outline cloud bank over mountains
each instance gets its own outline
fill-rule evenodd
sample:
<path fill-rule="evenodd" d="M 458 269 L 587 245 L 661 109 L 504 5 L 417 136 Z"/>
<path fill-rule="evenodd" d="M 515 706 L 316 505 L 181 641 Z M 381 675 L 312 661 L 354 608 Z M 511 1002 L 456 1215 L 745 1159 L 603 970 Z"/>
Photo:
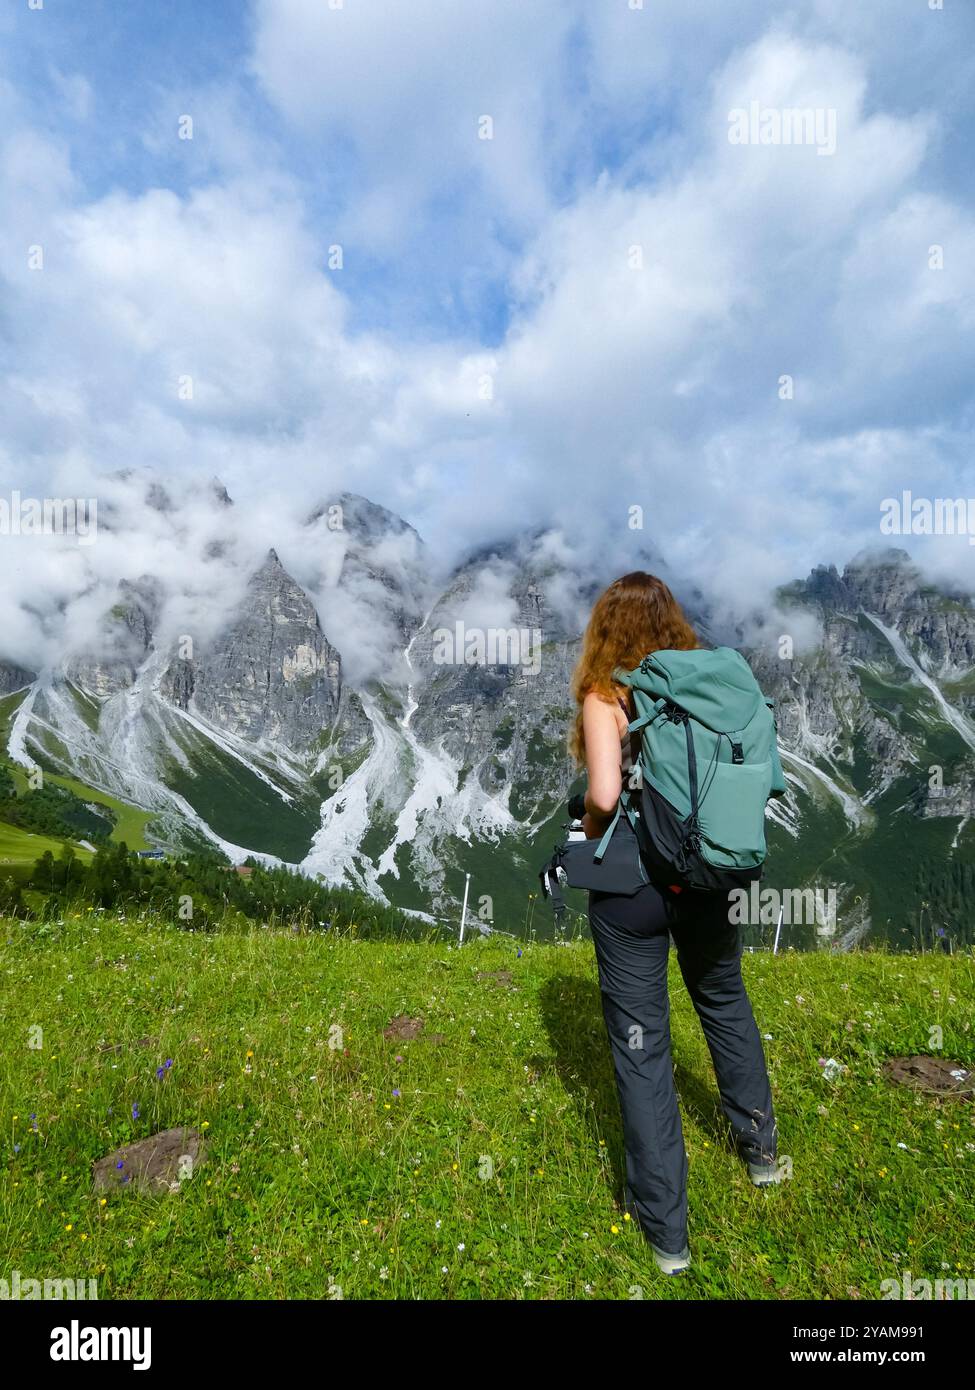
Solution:
<path fill-rule="evenodd" d="M 0 198 L 5 208 L 1 492 L 99 497 L 100 515 L 110 516 L 114 469 L 150 469 L 193 503 L 180 508 L 180 537 L 162 512 L 141 506 L 89 550 L 3 536 L 5 640 L 15 658 L 40 634 L 56 647 L 70 595 L 72 622 L 93 625 L 114 585 L 144 550 L 149 571 L 179 574 L 193 622 L 212 621 L 272 538 L 295 577 L 314 588 L 323 548 L 305 563 L 302 526 L 314 504 L 347 488 L 385 505 L 417 527 L 441 570 L 487 539 L 554 527 L 579 554 L 580 571 L 630 545 L 630 508 L 642 507 L 645 539 L 676 572 L 744 611 L 778 583 L 879 541 L 880 502 L 906 488 L 931 498 L 973 494 L 971 389 L 975 303 L 975 212 L 960 160 L 972 132 L 975 15 L 968 7 L 808 0 L 774 16 L 763 3 L 599 7 L 551 1 L 471 7 L 424 0 L 408 5 L 262 0 L 195 38 L 188 9 L 157 35 L 158 74 L 137 100 L 124 60 L 135 38 L 120 26 L 85 54 L 75 19 L 48 9 L 5 17 L 0 75 Z M 730 144 L 728 114 L 750 106 L 835 112 L 836 147 Z M 902 542 L 934 575 L 972 583 L 975 553 L 965 537 L 905 538 Z M 221 506 L 205 489 L 217 474 L 235 499 L 235 553 L 199 559 L 220 530 Z M 194 138 L 177 135 L 189 114 Z"/>

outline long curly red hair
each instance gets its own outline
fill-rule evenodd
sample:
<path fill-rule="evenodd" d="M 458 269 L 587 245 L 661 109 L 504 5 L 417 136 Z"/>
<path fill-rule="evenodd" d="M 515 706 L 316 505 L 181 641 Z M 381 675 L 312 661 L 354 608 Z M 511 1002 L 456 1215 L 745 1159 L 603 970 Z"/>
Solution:
<path fill-rule="evenodd" d="M 572 678 L 572 694 L 579 708 L 569 738 L 569 750 L 579 765 L 585 764 L 585 752 L 582 721 L 582 703 L 587 693 L 594 692 L 611 704 L 627 689 L 612 679 L 613 668 L 634 669 L 649 652 L 667 649 L 690 650 L 701 646 L 697 636 L 668 586 L 656 576 L 636 570 L 615 580 L 596 601 L 583 637 L 581 654 Z"/>

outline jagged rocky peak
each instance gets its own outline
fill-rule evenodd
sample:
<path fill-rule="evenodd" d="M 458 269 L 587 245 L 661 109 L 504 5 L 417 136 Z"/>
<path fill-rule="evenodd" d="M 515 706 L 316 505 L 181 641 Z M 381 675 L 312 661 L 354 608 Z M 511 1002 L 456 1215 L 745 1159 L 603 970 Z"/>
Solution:
<path fill-rule="evenodd" d="M 322 518 L 331 521 L 332 529 L 343 530 L 361 542 L 375 541 L 390 535 L 412 534 L 421 544 L 419 535 L 411 525 L 395 513 L 359 494 L 344 491 L 331 498 L 321 500 L 307 516 L 306 525 L 313 526 Z"/>
<path fill-rule="evenodd" d="M 588 605 L 582 595 L 587 583 L 576 572 L 573 555 L 557 532 L 540 531 L 478 547 L 464 559 L 431 611 L 411 650 L 418 704 L 411 726 L 424 741 L 439 744 L 492 797 L 502 796 L 516 818 L 532 819 L 546 795 L 560 800 L 573 776 L 565 751 L 570 678 Z"/>
<path fill-rule="evenodd" d="M 906 552 L 898 548 L 888 548 L 884 550 L 863 552 L 846 565 L 843 576 L 845 584 L 863 609 L 886 618 L 892 618 L 921 604 L 923 583 L 920 571 Z"/>
<path fill-rule="evenodd" d="M 877 657 L 877 644 L 873 634 L 858 635 L 846 623 L 841 626 L 829 620 L 834 617 L 855 617 L 862 612 L 874 615 L 886 625 L 897 630 L 923 668 L 946 678 L 961 676 L 975 666 L 975 608 L 970 595 L 952 587 L 951 591 L 927 582 L 918 567 L 904 550 L 894 547 L 862 552 L 846 565 L 841 576 L 834 566 L 814 568 L 808 579 L 789 586 L 781 592 L 788 599 L 815 606 L 826 621 L 824 644 L 838 656 L 861 661 Z M 888 649 L 881 657 L 889 663 L 893 656 Z"/>
<path fill-rule="evenodd" d="M 460 690 L 490 690 L 522 679 L 516 664 L 505 670 L 503 663 L 488 663 L 484 668 L 460 665 L 453 673 L 436 664 L 437 632 L 455 632 L 457 622 L 476 630 L 485 625 L 516 631 L 529 640 L 529 648 L 542 647 L 538 659 L 551 670 L 551 685 L 544 681 L 546 697 L 564 705 L 566 685 L 592 605 L 606 586 L 619 576 L 637 570 L 661 573 L 670 582 L 663 563 L 641 536 L 630 533 L 616 548 L 608 548 L 595 559 L 586 560 L 558 528 L 542 527 L 475 547 L 458 565 L 414 641 L 413 662 L 421 681 L 433 680 L 441 691 L 449 684 Z"/>
<path fill-rule="evenodd" d="M 821 565 L 814 568 L 807 579 L 787 586 L 783 593 L 802 602 L 814 604 L 822 609 L 852 615 L 863 610 L 885 617 L 895 617 L 906 609 L 917 606 L 923 590 L 921 574 L 906 552 L 897 547 L 863 551 L 846 565 L 841 576 L 835 565 Z"/>
<path fill-rule="evenodd" d="M 900 776 L 913 777 L 918 759 L 914 729 L 885 704 L 870 698 L 862 685 L 862 673 L 884 668 L 891 684 L 917 682 L 907 670 L 914 662 L 941 681 L 966 675 L 975 664 L 975 612 L 966 596 L 950 594 L 925 581 L 919 569 L 902 549 L 864 551 L 845 566 L 841 575 L 834 566 L 817 566 L 807 578 L 780 591 L 780 597 L 814 610 L 822 627 L 816 645 L 788 660 L 779 660 L 773 648 L 748 654 L 761 684 L 778 702 L 780 733 L 788 747 L 812 757 L 832 756 L 852 764 L 856 755 L 872 766 L 872 795 L 878 795 Z M 879 627 L 863 614 L 879 620 Z"/>
<path fill-rule="evenodd" d="M 213 724 L 250 741 L 270 740 L 298 751 L 308 751 L 335 723 L 341 692 L 341 665 L 338 651 L 326 640 L 313 602 L 282 565 L 273 547 L 251 578 L 235 619 L 195 660 L 172 662 L 168 677 L 169 695 L 183 708 L 191 707 Z"/>
<path fill-rule="evenodd" d="M 496 610 L 496 624 L 541 632 L 543 641 L 569 641 L 578 635 L 578 604 L 570 601 L 577 596 L 578 581 L 567 566 L 556 533 L 540 528 L 523 535 L 499 540 L 476 547 L 455 570 L 430 619 L 431 627 L 460 619 L 476 625 L 478 612 Z"/>
<path fill-rule="evenodd" d="M 393 512 L 355 493 L 343 492 L 321 502 L 307 515 L 306 526 L 314 531 L 318 560 L 315 590 L 338 587 L 388 621 L 404 647 L 416 629 L 429 600 L 428 559 L 424 543 L 415 528 Z"/>
<path fill-rule="evenodd" d="M 228 507 L 233 506 L 233 501 L 221 479 L 215 475 L 209 479 L 208 490 L 212 498 L 220 505 Z"/>
<path fill-rule="evenodd" d="M 233 501 L 221 480 L 215 476 L 207 480 L 189 475 L 178 480 L 158 476 L 151 468 L 128 468 L 113 470 L 105 476 L 105 489 L 98 492 L 98 525 L 110 532 L 141 536 L 145 529 L 147 509 L 157 514 L 153 524 L 158 527 L 160 517 L 178 533 L 185 530 L 188 513 L 213 510 L 219 513 L 233 507 Z M 222 553 L 223 542 L 219 539 L 208 543 L 207 552 Z"/>
<path fill-rule="evenodd" d="M 141 476 L 128 469 L 115 475 L 129 482 L 135 480 L 141 483 L 143 490 L 143 501 L 152 509 L 165 514 L 177 514 L 185 501 L 203 498 L 208 502 L 223 507 L 233 507 L 233 501 L 221 479 L 214 474 L 206 482 L 190 477 L 183 480 L 179 489 L 179 501 L 174 499 L 172 485 L 168 486 L 150 472 Z"/>
<path fill-rule="evenodd" d="M 506 590 L 515 603 L 518 625 L 542 629 L 544 642 L 569 643 L 581 637 L 593 605 L 601 592 L 614 580 L 635 570 L 656 573 L 674 587 L 662 558 L 639 533 L 626 531 L 615 546 L 606 546 L 594 557 L 581 554 L 561 530 L 550 527 L 539 527 L 524 533 L 475 548 L 457 569 L 444 598 L 476 586 L 479 573 L 492 570 L 511 577 Z"/>
<path fill-rule="evenodd" d="M 0 697 L 6 696 L 22 689 L 31 684 L 36 678 L 36 673 L 30 671 L 14 662 L 0 659 Z"/>
<path fill-rule="evenodd" d="M 120 580 L 118 588 L 119 600 L 111 611 L 117 620 L 139 635 L 144 641 L 145 649 L 149 646 L 161 609 L 163 597 L 163 588 L 159 579 L 149 574 L 144 574 L 134 581 Z"/>
<path fill-rule="evenodd" d="M 132 685 L 139 669 L 150 650 L 162 603 L 162 584 L 154 577 L 145 573 L 135 581 L 121 580 L 118 585 L 116 602 L 104 615 L 98 630 L 85 649 L 69 658 L 65 669 L 68 679 L 98 698 L 105 698 Z"/>
<path fill-rule="evenodd" d="M 219 512 L 228 511 L 234 507 L 234 503 L 222 481 L 216 475 L 209 480 L 206 491 L 207 501 Z M 226 534 L 222 531 L 209 539 L 203 549 L 203 555 L 205 560 L 218 560 L 224 558 L 229 552 L 231 544 Z"/>
<path fill-rule="evenodd" d="M 806 580 L 798 580 L 784 586 L 780 592 L 785 598 L 813 604 L 828 610 L 846 613 L 856 612 L 857 603 L 856 598 L 835 566 L 816 565 Z"/>
<path fill-rule="evenodd" d="M 152 509 L 162 513 L 172 513 L 175 509 L 173 500 L 167 489 L 159 481 L 151 480 L 148 485 L 145 495 L 146 504 Z"/>
<path fill-rule="evenodd" d="M 891 549 L 882 554 L 856 558 L 845 568 L 844 577 L 860 598 L 863 608 L 880 616 L 888 626 L 896 627 L 923 667 L 943 679 L 952 679 L 966 675 L 975 665 L 975 609 L 971 595 L 954 586 L 938 586 L 926 581 L 920 570 L 903 550 Z"/>
<path fill-rule="evenodd" d="M 127 466 L 109 471 L 107 475 L 108 481 L 123 483 L 134 492 L 138 492 L 142 500 L 158 510 L 170 510 L 172 506 L 172 498 L 164 483 L 151 467 L 138 467 Z"/>

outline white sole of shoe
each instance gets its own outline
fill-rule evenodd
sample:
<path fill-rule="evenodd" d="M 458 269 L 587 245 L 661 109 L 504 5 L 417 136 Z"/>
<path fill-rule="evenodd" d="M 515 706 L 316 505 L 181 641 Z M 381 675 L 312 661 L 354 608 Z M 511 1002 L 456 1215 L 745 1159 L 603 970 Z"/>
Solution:
<path fill-rule="evenodd" d="M 774 1165 L 764 1166 L 748 1164 L 749 1179 L 754 1186 L 762 1188 L 779 1184 L 788 1180 L 788 1172 L 783 1168 Z"/>
<path fill-rule="evenodd" d="M 651 1245 L 652 1255 L 659 1270 L 668 1276 L 682 1273 L 691 1268 L 691 1256 L 687 1248 L 679 1255 L 668 1254 Z"/>

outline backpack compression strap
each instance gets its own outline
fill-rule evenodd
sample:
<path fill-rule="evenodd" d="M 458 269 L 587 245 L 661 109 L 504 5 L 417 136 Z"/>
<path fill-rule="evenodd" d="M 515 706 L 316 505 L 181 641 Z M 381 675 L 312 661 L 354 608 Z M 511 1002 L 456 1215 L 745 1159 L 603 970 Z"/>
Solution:
<path fill-rule="evenodd" d="M 596 864 L 601 862 L 617 825 L 621 814 L 623 793 L 622 793 L 613 818 L 601 838 L 598 846 L 593 855 L 593 859 Z"/>
<path fill-rule="evenodd" d="M 640 832 L 639 814 L 633 805 L 629 790 L 624 787 L 621 791 L 616 811 L 609 825 L 605 831 L 593 856 L 594 862 L 601 862 L 622 813 L 625 813 L 635 833 L 639 836 Z"/>

